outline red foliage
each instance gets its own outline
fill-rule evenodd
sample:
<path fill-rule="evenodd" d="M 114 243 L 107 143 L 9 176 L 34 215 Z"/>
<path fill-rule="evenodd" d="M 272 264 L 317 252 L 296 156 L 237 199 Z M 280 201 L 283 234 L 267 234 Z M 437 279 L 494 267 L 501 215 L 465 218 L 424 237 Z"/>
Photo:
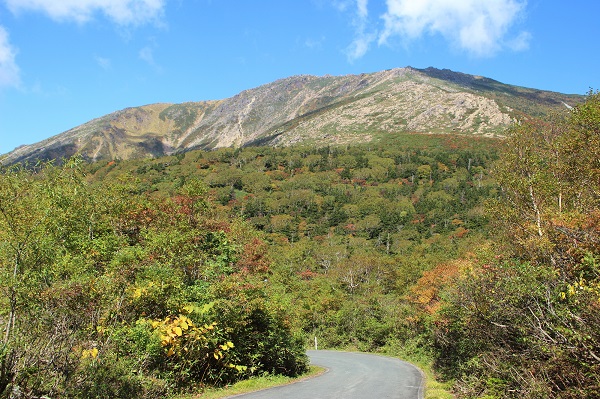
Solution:
<path fill-rule="evenodd" d="M 194 213 L 194 204 L 196 200 L 195 198 L 189 196 L 177 195 L 172 198 L 174 203 L 178 206 L 177 212 L 184 215 L 189 216 Z"/>
<path fill-rule="evenodd" d="M 269 260 L 267 257 L 267 244 L 258 238 L 253 238 L 249 243 L 245 244 L 241 256 L 236 265 L 244 272 L 257 273 L 264 273 L 268 271 L 269 267 Z"/>
<path fill-rule="evenodd" d="M 317 276 L 319 274 L 312 271 L 307 269 L 308 270 L 303 271 L 299 273 L 299 277 L 304 280 L 311 280 Z"/>

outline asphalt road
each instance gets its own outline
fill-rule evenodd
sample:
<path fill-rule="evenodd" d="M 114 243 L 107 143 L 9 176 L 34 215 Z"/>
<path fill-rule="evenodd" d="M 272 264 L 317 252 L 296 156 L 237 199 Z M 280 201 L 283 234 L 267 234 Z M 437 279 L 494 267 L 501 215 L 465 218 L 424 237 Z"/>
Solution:
<path fill-rule="evenodd" d="M 423 399 L 423 379 L 420 370 L 408 363 L 398 359 L 368 354 L 348 352 L 326 351 L 307 351 L 312 364 L 324 367 L 328 370 L 322 375 L 292 384 L 273 388 L 248 394 L 235 396 L 240 399 L 393 399 Z"/>

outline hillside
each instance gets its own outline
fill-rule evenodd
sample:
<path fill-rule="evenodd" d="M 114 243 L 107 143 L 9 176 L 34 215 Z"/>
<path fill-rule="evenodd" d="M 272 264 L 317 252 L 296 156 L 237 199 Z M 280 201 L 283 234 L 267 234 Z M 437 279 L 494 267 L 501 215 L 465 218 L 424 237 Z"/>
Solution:
<path fill-rule="evenodd" d="M 487 399 L 600 398 L 600 195 L 600 93 L 593 93 L 562 119 L 528 120 L 512 126 L 505 140 L 473 135 L 396 133 L 368 143 L 323 147 L 300 145 L 195 150 L 164 157 L 85 163 L 78 156 L 63 163 L 2 169 L 0 180 L 0 283 L 4 288 L 0 309 L 4 348 L 0 353 L 0 377 L 0 398 L 21 391 L 23 398 L 56 397 L 71 399 L 111 398 L 146 399 L 197 397 L 208 387 L 228 387 L 237 380 L 268 376 L 297 376 L 306 370 L 305 348 L 317 338 L 320 349 L 378 352 L 421 364 L 444 383 L 425 393 L 427 398 Z"/>
<path fill-rule="evenodd" d="M 431 68 L 421 70 L 408 67 L 367 74 L 317 77 L 305 75 L 286 78 L 240 93 L 228 99 L 177 104 L 155 104 L 124 109 L 99 118 L 35 144 L 23 146 L 6 155 L 3 163 L 55 159 L 79 153 L 89 160 L 124 159 L 161 156 L 196 149 L 208 149 L 262 145 L 286 146 L 299 143 L 322 145 L 367 142 L 379 136 L 401 132 L 432 133 L 456 133 L 499 137 L 508 125 L 522 116 L 545 117 L 548 113 L 580 103 L 582 97 L 507 85 L 487 78 Z"/>

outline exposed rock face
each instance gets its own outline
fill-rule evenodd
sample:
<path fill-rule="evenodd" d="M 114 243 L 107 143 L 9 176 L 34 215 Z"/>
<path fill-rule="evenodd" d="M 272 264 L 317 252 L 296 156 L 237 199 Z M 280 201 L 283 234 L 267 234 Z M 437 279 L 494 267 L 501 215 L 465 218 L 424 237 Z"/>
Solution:
<path fill-rule="evenodd" d="M 502 84 L 493 80 L 449 71 L 430 68 L 419 70 L 408 67 L 369 74 L 319 77 L 302 75 L 283 79 L 241 93 L 229 99 L 178 104 L 156 104 L 122 110 L 94 120 L 36 144 L 21 146 L 5 156 L 4 163 L 60 158 L 78 153 L 91 160 L 158 156 L 198 148 L 236 147 L 261 144 L 288 145 L 303 142 L 320 145 L 369 141 L 372 135 L 410 131 L 420 133 L 455 133 L 494 136 L 501 136 L 509 125 L 522 116 L 542 116 L 553 110 L 578 103 L 582 97 L 522 88 Z"/>

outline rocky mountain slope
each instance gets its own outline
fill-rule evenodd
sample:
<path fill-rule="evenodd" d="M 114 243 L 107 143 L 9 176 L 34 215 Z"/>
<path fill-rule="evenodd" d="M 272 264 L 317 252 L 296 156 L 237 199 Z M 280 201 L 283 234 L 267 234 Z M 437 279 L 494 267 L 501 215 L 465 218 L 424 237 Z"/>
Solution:
<path fill-rule="evenodd" d="M 337 144 L 368 141 L 377 135 L 404 132 L 427 133 L 454 133 L 493 136 L 501 136 L 507 127 L 518 118 L 530 116 L 538 117 L 580 102 L 583 97 L 511 86 L 486 78 L 430 68 L 420 70 L 408 67 L 360 75 L 332 76 L 293 76 L 242 92 L 228 99 L 177 104 L 155 104 L 121 110 L 91 121 L 38 143 L 20 147 L 3 157 L 2 163 L 55 159 L 79 153 L 91 160 L 159 156 L 199 148 L 206 149 L 260 145 L 290 145 L 302 142 L 315 145 Z"/>

